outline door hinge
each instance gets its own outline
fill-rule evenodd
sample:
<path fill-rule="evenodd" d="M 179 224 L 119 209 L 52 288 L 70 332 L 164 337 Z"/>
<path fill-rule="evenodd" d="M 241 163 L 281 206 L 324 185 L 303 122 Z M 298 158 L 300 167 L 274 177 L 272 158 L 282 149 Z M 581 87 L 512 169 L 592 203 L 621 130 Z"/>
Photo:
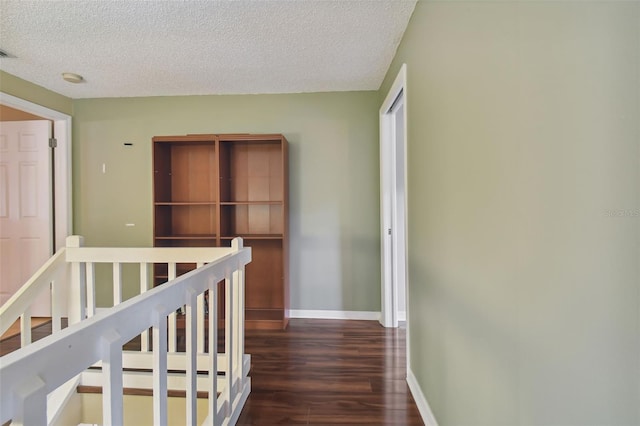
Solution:
<path fill-rule="evenodd" d="M 49 147 L 52 148 L 56 148 L 57 146 L 57 139 L 55 138 L 49 138 Z"/>
<path fill-rule="evenodd" d="M 391 228 L 388 228 L 388 235 L 392 235 L 392 231 Z"/>

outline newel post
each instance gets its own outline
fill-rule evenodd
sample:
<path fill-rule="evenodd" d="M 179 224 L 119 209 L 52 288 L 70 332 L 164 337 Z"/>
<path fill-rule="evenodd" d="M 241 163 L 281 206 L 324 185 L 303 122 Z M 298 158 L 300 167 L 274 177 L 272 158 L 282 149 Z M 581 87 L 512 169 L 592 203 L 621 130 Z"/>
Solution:
<path fill-rule="evenodd" d="M 73 262 L 71 266 L 71 280 L 69 289 L 68 310 L 68 315 L 69 325 L 82 321 L 86 315 L 86 296 L 85 273 L 85 264 L 81 262 Z M 73 235 L 66 238 L 66 244 L 67 250 L 83 247 L 83 236 Z"/>

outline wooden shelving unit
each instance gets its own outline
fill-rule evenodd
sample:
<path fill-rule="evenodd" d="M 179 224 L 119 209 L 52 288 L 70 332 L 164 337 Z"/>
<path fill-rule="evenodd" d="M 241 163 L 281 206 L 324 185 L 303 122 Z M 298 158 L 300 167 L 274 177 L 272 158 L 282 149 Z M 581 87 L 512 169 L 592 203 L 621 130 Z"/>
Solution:
<path fill-rule="evenodd" d="M 243 237 L 245 246 L 252 246 L 252 262 L 246 267 L 246 328 L 276 329 L 287 327 L 289 314 L 288 267 L 288 167 L 287 141 L 282 134 L 207 134 L 179 136 L 157 136 L 153 138 L 154 247 L 230 246 L 231 239 L 237 236 Z M 155 270 L 156 285 L 166 281 L 167 271 Z M 195 265 L 179 265 L 180 274 L 189 271 Z"/>

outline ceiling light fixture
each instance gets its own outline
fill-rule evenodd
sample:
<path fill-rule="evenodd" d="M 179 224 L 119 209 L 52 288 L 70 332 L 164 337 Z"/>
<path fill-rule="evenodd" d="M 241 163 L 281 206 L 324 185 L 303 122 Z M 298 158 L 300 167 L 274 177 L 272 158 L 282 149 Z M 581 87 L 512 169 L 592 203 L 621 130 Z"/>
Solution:
<path fill-rule="evenodd" d="M 80 75 L 74 73 L 70 73 L 66 72 L 61 74 L 63 75 L 62 76 L 65 81 L 72 83 L 79 83 L 84 82 L 84 78 Z"/>

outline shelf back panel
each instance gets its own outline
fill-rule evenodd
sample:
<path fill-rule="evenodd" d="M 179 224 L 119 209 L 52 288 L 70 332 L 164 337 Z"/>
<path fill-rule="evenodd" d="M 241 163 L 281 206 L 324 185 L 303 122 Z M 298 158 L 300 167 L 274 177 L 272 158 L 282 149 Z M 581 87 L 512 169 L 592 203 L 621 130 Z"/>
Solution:
<path fill-rule="evenodd" d="M 253 205 L 243 205 L 221 206 L 221 236 L 226 237 L 255 234 L 265 234 L 282 235 L 284 227 L 283 205 L 251 204 Z"/>
<path fill-rule="evenodd" d="M 212 235 L 216 234 L 216 210 L 214 206 L 206 206 L 199 205 L 195 206 L 176 206 L 172 207 L 173 212 L 172 217 L 172 234 L 177 235 L 201 235 L 205 234 Z"/>
<path fill-rule="evenodd" d="M 216 188 L 218 183 L 215 153 L 215 144 L 171 144 L 171 199 L 166 201 L 181 202 L 193 202 L 216 201 Z"/>
<path fill-rule="evenodd" d="M 225 165 L 221 170 L 221 201 L 242 202 L 283 201 L 283 175 L 282 146 L 279 141 L 269 141 L 257 142 L 252 142 L 221 143 L 221 164 Z"/>

